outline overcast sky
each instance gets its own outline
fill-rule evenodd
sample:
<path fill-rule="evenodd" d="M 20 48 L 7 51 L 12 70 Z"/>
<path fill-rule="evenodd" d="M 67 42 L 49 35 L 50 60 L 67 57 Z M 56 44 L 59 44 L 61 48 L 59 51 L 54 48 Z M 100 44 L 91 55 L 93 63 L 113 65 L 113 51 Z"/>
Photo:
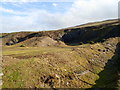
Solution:
<path fill-rule="evenodd" d="M 100 21 L 110 19 L 117 19 L 118 17 L 118 1 L 120 0 L 0 0 L 2 2 L 0 5 L 0 26 L 1 32 L 9 32 L 28 31 L 35 31 L 52 30 L 59 29 L 67 27 L 74 26 L 90 22 Z"/>

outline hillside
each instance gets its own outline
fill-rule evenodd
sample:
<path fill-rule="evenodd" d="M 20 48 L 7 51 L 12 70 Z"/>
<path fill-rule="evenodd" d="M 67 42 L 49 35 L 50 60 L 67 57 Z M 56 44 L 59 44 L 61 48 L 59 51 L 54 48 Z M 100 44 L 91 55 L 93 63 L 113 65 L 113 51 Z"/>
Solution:
<path fill-rule="evenodd" d="M 111 20 L 100 22 L 99 22 L 95 24 L 96 23 L 91 23 L 79 26 L 72 27 L 54 31 L 48 31 L 32 32 L 23 32 L 11 33 L 7 34 L 3 33 L 3 35 L 1 37 L 3 41 L 3 45 L 13 45 L 17 43 L 22 43 L 20 42 L 26 41 L 26 45 L 28 41 L 26 40 L 31 39 L 37 37 L 41 37 L 46 36 L 50 38 L 51 38 L 52 42 L 54 40 L 58 41 L 62 41 L 69 45 L 70 45 L 74 43 L 79 45 L 80 42 L 87 43 L 91 41 L 98 42 L 104 41 L 106 39 L 113 37 L 118 37 L 120 36 L 120 32 L 119 27 L 120 29 L 119 21 L 117 20 Z"/>
<path fill-rule="evenodd" d="M 2 34 L 0 39 L 4 40 L 3 41 L 2 45 L 3 51 L 3 57 L 2 61 L 3 65 L 3 74 L 4 72 L 3 81 L 3 88 L 120 88 L 120 80 L 119 59 L 120 53 L 119 55 L 120 44 L 119 46 L 120 40 L 120 27 L 119 22 L 116 18 L 116 20 L 109 20 L 100 22 L 90 23 L 78 26 L 66 28 L 54 31 L 27 32 L 5 33 Z M 112 77 L 113 78 L 108 78 L 108 76 Z"/>

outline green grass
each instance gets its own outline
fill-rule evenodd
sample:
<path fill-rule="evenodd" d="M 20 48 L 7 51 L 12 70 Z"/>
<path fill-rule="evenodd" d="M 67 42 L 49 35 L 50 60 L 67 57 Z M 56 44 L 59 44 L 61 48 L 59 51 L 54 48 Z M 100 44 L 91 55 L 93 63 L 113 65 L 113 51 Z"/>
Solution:
<path fill-rule="evenodd" d="M 36 53 L 34 54 L 39 53 L 52 52 L 63 51 L 67 50 L 68 52 L 69 48 L 68 49 L 64 48 L 54 47 L 41 47 L 43 48 L 39 47 L 3 47 L 4 52 L 3 50 L 2 54 L 4 55 L 8 55 L 17 54 L 29 54 L 33 53 L 31 54 Z"/>
<path fill-rule="evenodd" d="M 72 87 L 71 85 L 76 86 L 74 85 L 80 81 L 78 79 L 77 82 L 73 74 L 75 70 L 76 71 L 85 70 L 82 66 L 76 67 L 80 64 L 86 66 L 87 61 L 86 60 L 85 58 L 81 57 L 75 52 L 68 48 L 59 48 L 55 47 L 47 48 L 26 48 L 22 47 L 24 48 L 13 48 L 17 50 L 15 51 L 9 51 L 10 47 L 9 49 L 4 48 L 7 50 L 3 53 L 6 55 L 20 56 L 27 55 L 31 56 L 34 55 L 44 54 L 43 57 L 39 58 L 36 58 L 22 59 L 19 61 L 13 64 L 12 63 L 12 62 L 9 63 L 10 65 L 6 67 L 5 66 L 3 72 L 4 70 L 5 75 L 3 78 L 4 81 L 3 88 L 10 87 L 16 88 L 21 87 L 44 87 L 40 85 L 44 84 L 43 83 L 41 79 L 39 80 L 42 82 L 38 82 L 38 78 L 40 78 L 44 76 L 44 74 L 46 78 L 49 76 L 53 76 L 54 78 L 52 84 L 53 82 L 53 86 L 59 87 L 58 79 L 55 76 L 55 74 L 60 76 L 61 78 L 62 76 L 61 84 L 65 86 L 63 87 L 68 87 L 65 83 L 64 81 L 69 81 L 69 79 L 70 75 L 73 79 L 71 83 L 70 81 L 70 85 Z M 53 87 L 47 83 L 46 86 L 47 87 Z M 82 87 L 84 87 L 80 84 L 77 85 Z M 44 53 L 45 51 L 47 53 Z M 29 50 L 29 54 L 28 52 Z"/>
<path fill-rule="evenodd" d="M 23 87 L 24 83 L 22 80 L 22 76 L 19 71 L 20 70 L 15 70 L 16 68 L 15 67 L 17 66 L 12 65 L 14 66 L 10 66 L 4 69 L 4 71 L 2 71 L 6 74 L 3 76 L 3 82 L 4 80 L 3 87 L 4 88 L 9 88 L 7 87 L 12 88 L 19 88 Z M 6 72 L 8 73 L 5 73 Z M 7 79 L 4 79 L 5 78 Z"/>
<path fill-rule="evenodd" d="M 88 60 L 95 57 L 91 54 L 97 54 L 97 52 L 102 58 L 102 54 L 99 54 L 100 53 L 96 50 L 99 48 L 104 48 L 102 45 L 98 44 L 94 44 L 91 46 L 95 49 L 90 49 L 91 44 L 86 44 L 88 45 L 80 45 L 79 47 L 75 46 L 55 47 L 14 47 L 16 46 L 8 47 L 3 47 L 3 54 L 4 56 L 17 57 L 14 59 L 13 57 L 11 62 L 11 60 L 5 63 L 8 63 L 8 65 L 3 67 L 3 71 L 5 75 L 3 77 L 4 82 L 3 84 L 3 88 L 28 88 L 32 87 L 32 88 L 36 87 L 39 88 L 43 88 L 56 87 L 54 88 L 65 87 L 73 88 L 75 87 L 84 88 L 88 88 L 92 87 L 90 84 L 94 85 L 96 80 L 98 79 L 98 77 L 97 73 L 98 73 L 103 70 L 99 67 L 96 67 L 93 65 L 90 66 Z M 87 73 L 84 75 L 79 75 L 78 73 L 91 69 L 92 66 L 93 70 L 96 73 L 91 72 Z M 23 56 L 30 56 L 30 58 L 23 58 Z M 49 77 L 53 77 L 47 81 L 46 82 L 47 77 L 48 79 Z M 110 58 L 113 55 L 111 54 L 107 56 Z M 58 79 L 56 76 L 56 75 L 60 77 Z M 37 57 L 32 57 L 34 56 L 39 56 Z"/>

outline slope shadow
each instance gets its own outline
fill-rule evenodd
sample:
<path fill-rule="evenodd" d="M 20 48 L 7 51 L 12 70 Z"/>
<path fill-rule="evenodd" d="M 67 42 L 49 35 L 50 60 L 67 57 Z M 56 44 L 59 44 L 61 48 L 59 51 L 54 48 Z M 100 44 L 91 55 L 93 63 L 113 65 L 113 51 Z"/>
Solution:
<path fill-rule="evenodd" d="M 90 43 L 90 44 L 98 42 L 103 42 L 107 39 L 113 37 L 120 37 L 120 29 L 119 31 L 120 25 L 102 25 L 100 26 L 92 26 L 83 28 L 79 28 L 67 30 L 64 31 L 66 34 L 63 35 L 61 39 L 63 41 L 68 45 L 72 46 L 76 46 L 77 45 Z"/>
<path fill-rule="evenodd" d="M 14 39 L 11 39 L 11 42 L 7 42 L 6 45 L 13 45 L 17 43 L 19 43 L 31 38 L 36 37 L 41 37 L 43 35 L 40 33 L 31 33 L 33 34 L 28 34 L 27 36 L 20 38 L 22 37 L 18 37 Z M 2 36 L 2 38 L 6 37 L 7 35 L 6 36 Z"/>
<path fill-rule="evenodd" d="M 118 80 L 120 80 L 120 75 L 119 77 L 120 71 L 120 42 L 119 42 L 116 47 L 115 54 L 106 64 L 106 66 L 105 66 L 103 71 L 102 71 L 97 75 L 99 75 L 99 79 L 95 81 L 97 82 L 95 82 L 96 84 L 91 88 L 118 88 L 119 87 L 120 88 L 118 85 Z"/>

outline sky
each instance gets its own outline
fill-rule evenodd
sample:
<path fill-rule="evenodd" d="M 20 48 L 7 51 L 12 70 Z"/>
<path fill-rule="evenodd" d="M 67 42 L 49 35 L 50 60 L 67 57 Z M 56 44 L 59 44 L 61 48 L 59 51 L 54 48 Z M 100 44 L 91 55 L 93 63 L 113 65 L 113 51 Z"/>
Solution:
<path fill-rule="evenodd" d="M 0 2 L 0 32 L 5 33 L 15 32 L 24 31 L 38 31 L 51 30 L 55 30 L 68 27 L 84 24 L 89 22 L 93 22 L 111 19 L 117 19 L 118 17 L 118 4 L 119 0 L 0 0 L 1 4 Z"/>

